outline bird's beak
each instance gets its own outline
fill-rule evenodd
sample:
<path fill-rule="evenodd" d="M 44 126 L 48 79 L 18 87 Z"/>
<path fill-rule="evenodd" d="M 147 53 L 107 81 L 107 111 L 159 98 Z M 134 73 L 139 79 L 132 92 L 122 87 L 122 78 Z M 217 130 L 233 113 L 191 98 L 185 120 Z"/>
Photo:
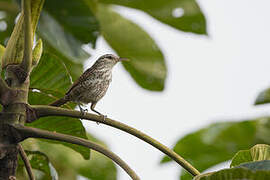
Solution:
<path fill-rule="evenodd" d="M 129 61 L 129 59 L 127 58 L 119 58 L 119 61 Z"/>

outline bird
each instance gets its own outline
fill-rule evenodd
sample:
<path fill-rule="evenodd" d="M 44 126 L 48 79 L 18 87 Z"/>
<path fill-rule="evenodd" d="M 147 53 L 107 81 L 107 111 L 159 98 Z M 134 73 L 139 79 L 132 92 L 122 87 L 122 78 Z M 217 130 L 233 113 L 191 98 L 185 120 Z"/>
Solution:
<path fill-rule="evenodd" d="M 99 57 L 97 61 L 80 76 L 77 81 L 75 81 L 66 93 L 63 98 L 62 97 L 49 105 L 58 107 L 66 103 L 71 101 L 77 103 L 79 107 L 81 112 L 85 112 L 87 110 L 83 110 L 81 106 L 83 104 L 87 104 L 91 103 L 90 109 L 94 112 L 101 116 L 107 117 L 95 109 L 97 103 L 100 99 L 104 97 L 112 80 L 112 70 L 115 65 L 119 62 L 124 61 L 128 61 L 128 58 L 121 58 L 115 55 L 111 54 L 106 54 L 100 57 Z"/>

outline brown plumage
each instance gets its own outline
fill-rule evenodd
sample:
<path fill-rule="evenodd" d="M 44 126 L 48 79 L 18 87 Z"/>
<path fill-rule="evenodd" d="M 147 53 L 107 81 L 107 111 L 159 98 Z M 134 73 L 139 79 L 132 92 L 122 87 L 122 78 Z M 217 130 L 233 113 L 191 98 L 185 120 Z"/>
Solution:
<path fill-rule="evenodd" d="M 121 61 L 126 60 L 125 58 L 120 58 L 117 56 L 111 54 L 107 54 L 102 56 L 95 62 L 93 66 L 86 70 L 79 78 L 71 87 L 67 92 L 64 97 L 50 104 L 52 106 L 60 106 L 70 101 L 77 102 L 82 112 L 81 104 L 86 104 L 91 103 L 91 110 L 95 112 L 100 115 L 103 115 L 94 109 L 97 103 L 106 93 L 110 83 L 112 79 L 112 69 L 114 65 Z"/>

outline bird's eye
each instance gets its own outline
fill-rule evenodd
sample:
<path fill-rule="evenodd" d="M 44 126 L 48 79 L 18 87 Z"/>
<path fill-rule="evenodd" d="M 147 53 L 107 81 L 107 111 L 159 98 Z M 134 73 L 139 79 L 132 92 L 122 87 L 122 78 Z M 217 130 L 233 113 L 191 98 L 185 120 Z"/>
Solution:
<path fill-rule="evenodd" d="M 112 55 L 108 55 L 107 58 L 110 59 L 114 59 L 114 58 Z"/>

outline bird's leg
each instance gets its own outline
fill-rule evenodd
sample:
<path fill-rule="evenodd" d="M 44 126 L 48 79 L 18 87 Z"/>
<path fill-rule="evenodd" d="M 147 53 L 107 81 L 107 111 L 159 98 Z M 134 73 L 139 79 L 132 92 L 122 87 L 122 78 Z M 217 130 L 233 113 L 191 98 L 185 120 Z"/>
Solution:
<path fill-rule="evenodd" d="M 79 102 L 77 103 L 78 105 L 82 116 L 86 114 L 84 113 L 89 111 L 87 109 L 83 109 L 82 106 L 83 105 Z"/>
<path fill-rule="evenodd" d="M 98 102 L 92 102 L 90 107 L 92 111 L 97 113 L 98 115 L 102 116 L 104 121 L 106 120 L 104 119 L 108 116 L 102 114 L 94 109 L 97 103 Z"/>

